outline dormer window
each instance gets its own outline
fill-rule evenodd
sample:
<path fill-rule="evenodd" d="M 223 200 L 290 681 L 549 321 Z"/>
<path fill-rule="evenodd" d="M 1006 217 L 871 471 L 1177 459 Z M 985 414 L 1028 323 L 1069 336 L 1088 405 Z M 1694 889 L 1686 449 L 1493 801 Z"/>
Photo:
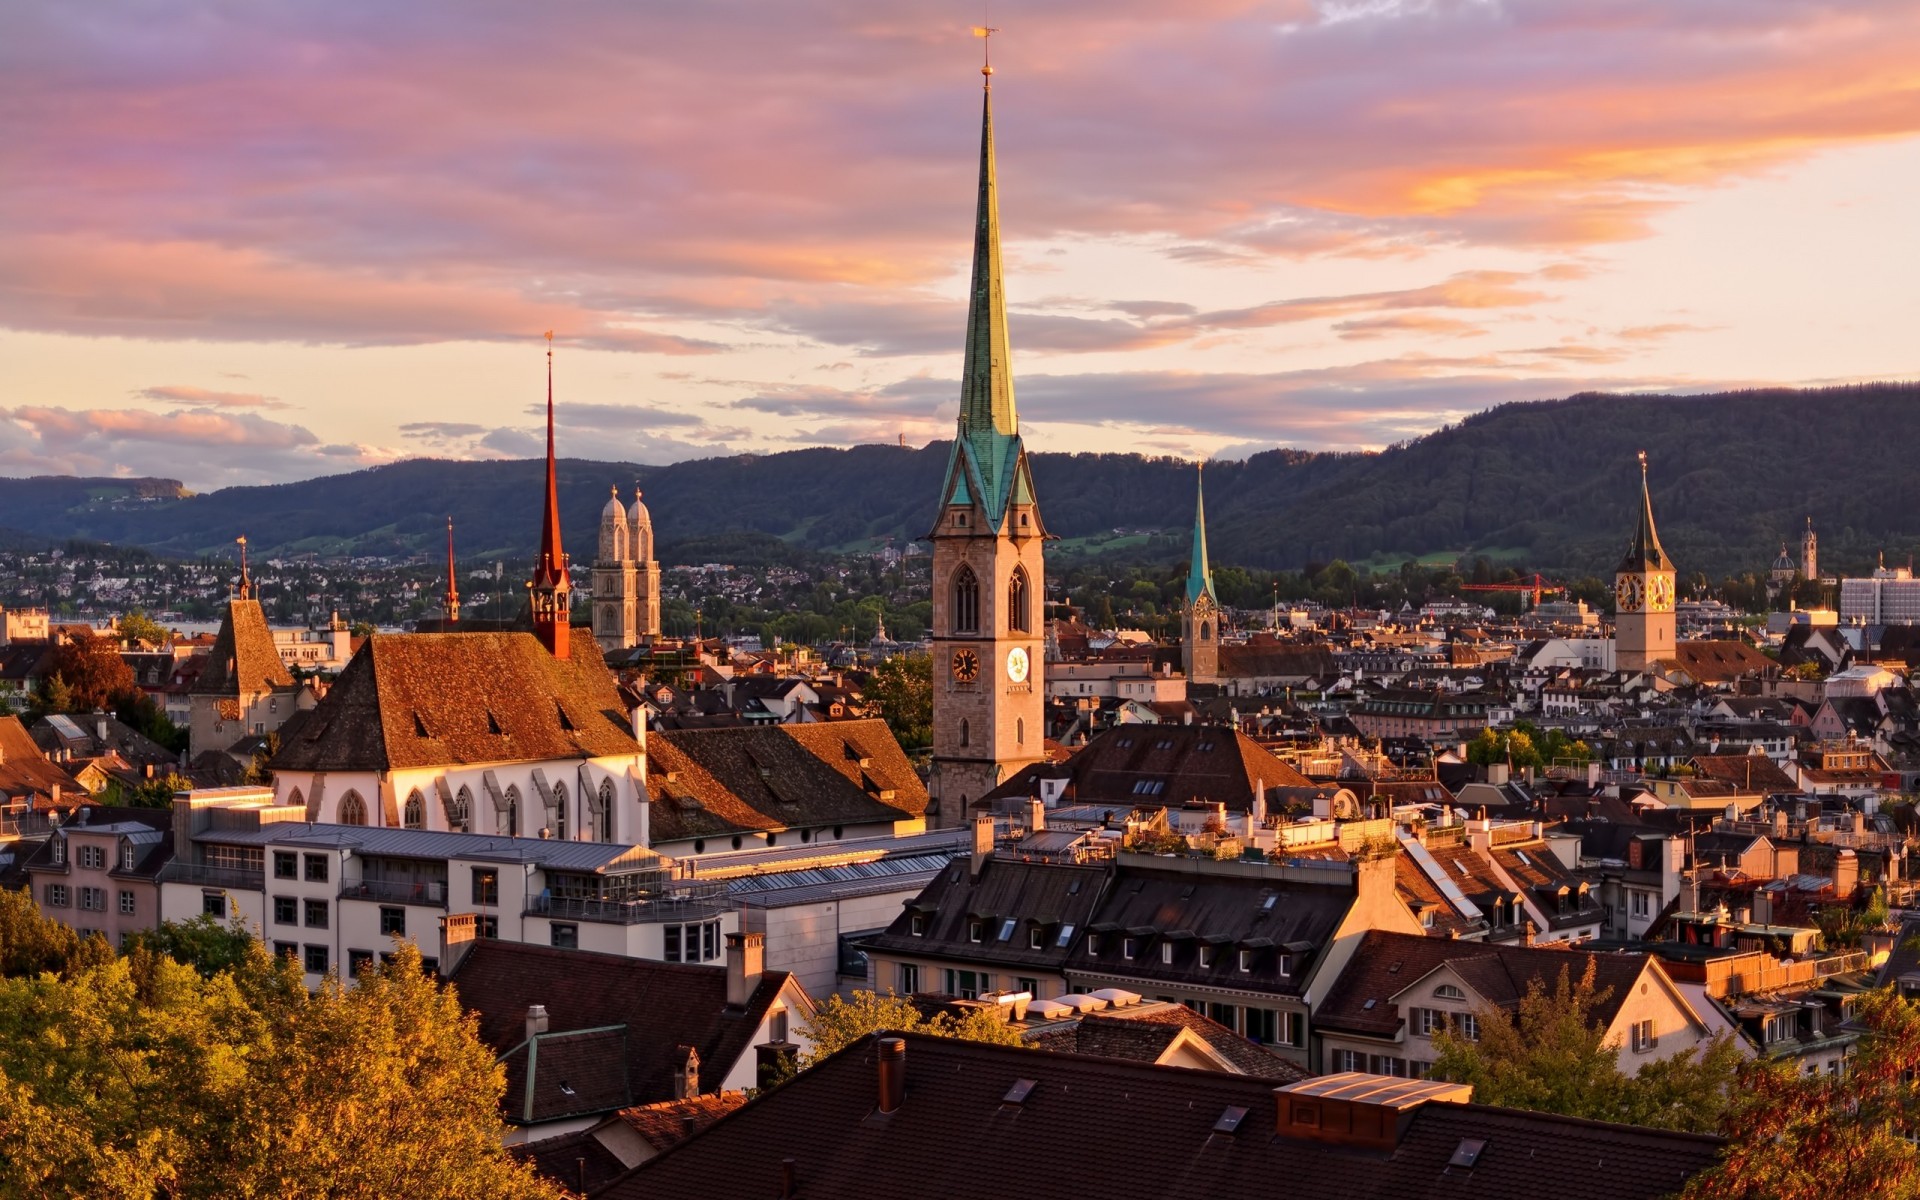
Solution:
<path fill-rule="evenodd" d="M 1161 945 L 1161 962 L 1165 965 L 1170 965 L 1173 960 L 1173 945 L 1171 941 L 1163 941 Z"/>
<path fill-rule="evenodd" d="M 1198 951 L 1198 964 L 1202 969 L 1211 968 L 1213 964 L 1213 950 L 1211 946 L 1202 945 Z"/>
<path fill-rule="evenodd" d="M 1122 946 L 1123 958 L 1130 960 L 1135 958 L 1138 946 L 1136 938 L 1128 937 L 1123 940 Z"/>
<path fill-rule="evenodd" d="M 1033 950 L 1040 950 L 1044 948 L 1045 938 L 1044 929 L 1037 925 L 1029 930 L 1029 948 Z"/>
<path fill-rule="evenodd" d="M 910 917 L 910 931 L 912 936 L 921 937 L 925 935 L 926 929 L 926 918 L 924 914 L 916 913 Z"/>
<path fill-rule="evenodd" d="M 66 841 L 64 837 L 54 837 L 50 845 L 52 860 L 55 865 L 64 865 L 66 861 Z"/>
<path fill-rule="evenodd" d="M 1253 959 L 1253 950 L 1244 948 L 1238 951 L 1238 970 L 1243 973 L 1249 973 L 1252 967 Z"/>
<path fill-rule="evenodd" d="M 120 857 L 120 866 L 122 870 L 132 870 L 135 865 L 135 848 L 132 842 L 122 842 Z"/>
<path fill-rule="evenodd" d="M 975 943 L 980 943 L 983 939 L 983 922 L 976 919 L 969 922 L 969 941 Z"/>

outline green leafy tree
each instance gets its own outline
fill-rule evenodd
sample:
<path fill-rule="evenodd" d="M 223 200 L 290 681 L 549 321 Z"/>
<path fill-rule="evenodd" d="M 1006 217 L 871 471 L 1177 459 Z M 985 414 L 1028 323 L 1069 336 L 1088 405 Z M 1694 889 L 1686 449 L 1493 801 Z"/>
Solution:
<path fill-rule="evenodd" d="M 118 624 L 120 636 L 129 646 L 141 643 L 156 647 L 165 643 L 168 636 L 166 629 L 148 615 L 143 609 L 134 608 L 121 617 Z"/>
<path fill-rule="evenodd" d="M 41 675 L 34 689 L 28 710 L 29 719 L 35 720 L 48 715 L 76 711 L 79 706 L 75 700 L 72 689 L 57 671 Z"/>
<path fill-rule="evenodd" d="M 866 1036 L 879 1032 L 911 1032 L 1012 1046 L 1024 1045 L 1019 1030 L 1004 1019 L 1003 1013 L 979 1009 L 959 1018 L 943 1012 L 927 1019 L 909 998 L 858 989 L 849 1000 L 834 994 L 819 1004 L 802 1029 L 813 1048 L 799 1060 L 801 1070 Z"/>
<path fill-rule="evenodd" d="M 1564 965 L 1551 991 L 1538 977 L 1531 981 L 1515 1015 L 1493 1007 L 1478 1013 L 1478 1041 L 1443 1030 L 1434 1037 L 1439 1054 L 1432 1071 L 1435 1078 L 1473 1084 L 1475 1102 L 1588 1118 L 1703 1132 L 1714 1130 L 1727 1104 L 1740 1058 L 1737 1043 L 1723 1034 L 1698 1051 L 1688 1050 L 1630 1076 L 1619 1070 L 1617 1046 L 1608 1046 L 1596 1012 L 1610 993 L 1595 986 L 1595 965 L 1590 958 L 1578 981 Z"/>
<path fill-rule="evenodd" d="M 1920 1055 L 1920 1010 L 1886 988 L 1863 996 L 1854 1017 L 1868 1031 L 1842 1074 L 1800 1075 L 1791 1064 L 1758 1059 L 1739 1072 L 1737 1101 L 1722 1130 L 1730 1140 L 1720 1163 L 1694 1179 L 1684 1193 L 1685 1200 L 1827 1200 L 1831 1197 L 1874 1197 L 1878 1200 L 1915 1200 L 1920 1197 Z"/>
<path fill-rule="evenodd" d="M 911 749 L 931 744 L 933 696 L 931 656 L 924 653 L 909 653 L 890 657 L 875 667 L 866 691 L 867 697 L 878 705 L 881 715 L 902 746 Z"/>
<path fill-rule="evenodd" d="M 264 786 L 272 783 L 272 773 L 269 765 L 280 749 L 280 739 L 278 731 L 267 733 L 250 761 L 243 778 L 244 783 L 257 786 Z"/>
<path fill-rule="evenodd" d="M 182 922 L 164 921 L 157 929 L 137 932 L 128 941 L 125 952 L 132 957 L 142 953 L 161 955 L 194 968 L 207 977 L 236 969 L 246 963 L 257 942 L 246 923 L 238 919 L 223 924 L 207 913 Z"/>
<path fill-rule="evenodd" d="M 151 697 L 136 687 L 117 696 L 113 705 L 116 717 L 126 725 L 164 747 L 177 753 L 188 748 L 188 731 L 174 723 L 166 714 L 163 707 Z"/>
<path fill-rule="evenodd" d="M 10 978 L 31 977 L 46 973 L 62 974 L 75 967 L 82 967 L 111 959 L 114 953 L 104 940 L 97 937 L 83 940 L 70 926 L 44 918 L 28 892 L 0 888 L 0 977 Z"/>

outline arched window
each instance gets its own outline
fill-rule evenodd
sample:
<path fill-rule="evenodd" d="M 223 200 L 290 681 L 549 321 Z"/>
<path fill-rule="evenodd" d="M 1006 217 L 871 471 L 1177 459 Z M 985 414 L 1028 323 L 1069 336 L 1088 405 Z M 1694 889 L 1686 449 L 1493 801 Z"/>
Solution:
<path fill-rule="evenodd" d="M 356 790 L 349 790 L 340 801 L 337 813 L 337 824 L 363 826 L 367 824 L 367 809 L 365 801 Z"/>
<path fill-rule="evenodd" d="M 426 801 L 420 789 L 415 789 L 410 792 L 404 806 L 403 817 L 404 827 L 410 829 L 426 829 Z"/>
<path fill-rule="evenodd" d="M 978 579 L 971 567 L 964 564 L 952 576 L 952 607 L 951 626 L 953 631 L 959 633 L 979 632 L 980 592 Z"/>
<path fill-rule="evenodd" d="M 555 838 L 562 840 L 567 839 L 569 826 L 568 811 L 568 793 L 563 783 L 554 783 L 552 792 L 553 808 L 552 830 Z"/>
<path fill-rule="evenodd" d="M 291 805 L 304 808 L 306 801 L 302 791 L 298 786 L 292 789 L 287 801 Z"/>
<path fill-rule="evenodd" d="M 968 720 L 962 719 L 960 726 L 959 745 L 966 748 L 969 744 L 970 727 Z"/>
<path fill-rule="evenodd" d="M 1203 621 L 1200 626 L 1199 633 L 1199 639 L 1203 642 L 1211 641 L 1211 622 Z"/>
<path fill-rule="evenodd" d="M 450 829 L 457 832 L 471 832 L 472 795 L 469 787 L 463 785 L 457 793 L 448 816 Z"/>
<path fill-rule="evenodd" d="M 1024 744 L 1024 718 L 1016 718 L 1016 744 Z"/>
<path fill-rule="evenodd" d="M 521 793 L 516 785 L 509 785 L 505 792 L 505 810 L 497 818 L 503 827 L 498 831 L 508 836 L 519 836 L 521 803 Z"/>
<path fill-rule="evenodd" d="M 1023 567 L 1016 566 L 1009 581 L 1007 603 L 1007 628 L 1009 632 L 1030 632 L 1029 579 Z"/>
<path fill-rule="evenodd" d="M 597 809 L 592 814 L 592 836 L 594 840 L 604 843 L 612 843 L 612 815 L 615 802 L 615 789 L 610 780 L 602 783 L 598 793 L 599 801 Z"/>

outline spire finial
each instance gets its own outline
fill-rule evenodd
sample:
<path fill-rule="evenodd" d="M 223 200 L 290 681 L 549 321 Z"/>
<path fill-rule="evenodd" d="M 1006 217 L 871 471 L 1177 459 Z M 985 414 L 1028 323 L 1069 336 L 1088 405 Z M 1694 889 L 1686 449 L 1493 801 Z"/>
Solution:
<path fill-rule="evenodd" d="M 247 552 L 247 539 L 245 535 L 239 535 L 236 540 L 240 553 L 241 577 L 238 595 L 240 599 L 250 599 L 252 594 Z"/>
<path fill-rule="evenodd" d="M 975 36 L 983 41 L 983 64 L 981 70 L 984 80 L 983 87 L 990 90 L 993 71 L 990 60 L 990 42 L 991 36 L 999 31 L 998 27 L 984 26 L 974 26 L 972 31 Z"/>
<path fill-rule="evenodd" d="M 546 486 L 539 558 L 532 584 L 532 615 L 536 634 L 556 658 L 569 658 L 568 637 L 570 629 L 570 584 L 559 519 L 556 460 L 552 346 L 553 330 L 544 333 L 547 343 L 547 421 Z"/>

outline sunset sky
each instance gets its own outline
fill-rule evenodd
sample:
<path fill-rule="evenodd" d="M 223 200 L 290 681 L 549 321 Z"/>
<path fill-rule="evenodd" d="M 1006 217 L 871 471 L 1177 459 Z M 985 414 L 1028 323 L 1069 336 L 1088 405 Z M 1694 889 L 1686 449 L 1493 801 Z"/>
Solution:
<path fill-rule="evenodd" d="M 164 474 L 199 488 L 310 477 L 413 456 L 524 457 L 537 451 L 543 329 L 555 329 L 562 455 L 658 463 L 716 454 L 947 436 L 955 413 L 979 118 L 979 6 L 888 0 L 245 2 L 15 0 L 0 41 L 0 473 Z M 1268 447 L 1377 448 L 1493 405 L 1594 389 L 1683 390 L 1920 377 L 1920 3 L 1871 0 L 1322 0 L 993 0 L 996 121 L 1015 377 L 1030 446 L 1238 456 Z"/>

